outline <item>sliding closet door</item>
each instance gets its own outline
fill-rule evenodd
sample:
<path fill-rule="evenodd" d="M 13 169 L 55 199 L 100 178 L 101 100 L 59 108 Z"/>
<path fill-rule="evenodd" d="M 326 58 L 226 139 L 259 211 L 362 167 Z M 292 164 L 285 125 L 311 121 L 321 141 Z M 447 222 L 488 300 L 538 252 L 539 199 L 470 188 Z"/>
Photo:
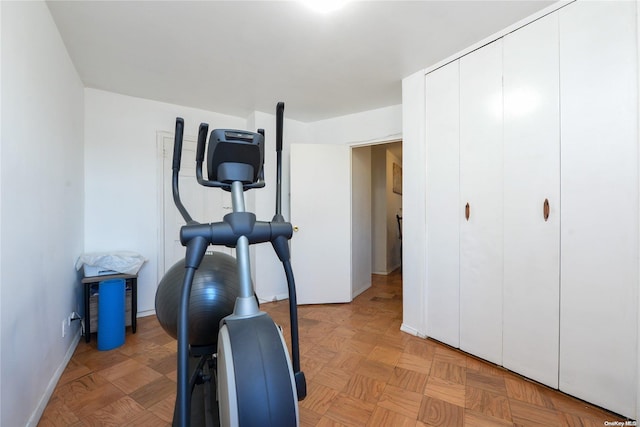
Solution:
<path fill-rule="evenodd" d="M 636 13 L 637 2 L 587 2 L 574 3 L 560 10 L 560 60 L 562 168 L 561 173 L 562 203 L 561 235 L 560 390 L 636 419 L 638 356 L 637 352 L 638 304 L 638 87 Z"/>
<path fill-rule="evenodd" d="M 556 389 L 558 385 L 559 310 L 560 194 L 559 76 L 558 15 L 552 14 L 530 24 L 504 38 L 504 287 L 503 366 Z"/>
<path fill-rule="evenodd" d="M 455 347 L 459 347 L 459 228 L 460 224 L 459 199 L 459 62 L 455 61 L 426 75 L 426 152 L 427 194 L 426 203 L 427 225 L 427 301 L 426 326 L 427 335 Z"/>
<path fill-rule="evenodd" d="M 498 40 L 460 59 L 460 187 L 461 205 L 458 211 L 460 226 L 460 348 L 482 358 L 498 364 L 502 364 L 502 275 L 503 263 L 502 240 L 503 209 L 502 184 L 503 173 L 502 116 L 502 40 Z"/>

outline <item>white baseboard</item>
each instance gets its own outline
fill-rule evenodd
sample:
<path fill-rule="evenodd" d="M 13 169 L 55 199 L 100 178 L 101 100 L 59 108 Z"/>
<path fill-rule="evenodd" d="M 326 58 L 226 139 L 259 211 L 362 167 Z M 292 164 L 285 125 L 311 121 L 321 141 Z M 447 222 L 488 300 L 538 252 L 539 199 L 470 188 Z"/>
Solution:
<path fill-rule="evenodd" d="M 390 274 L 397 270 L 401 267 L 401 264 L 399 264 L 386 271 L 373 271 L 372 274 L 379 275 L 385 275 L 385 276 Z"/>
<path fill-rule="evenodd" d="M 261 304 L 264 303 L 277 302 L 275 301 L 287 300 L 289 297 L 288 293 L 281 293 L 283 294 L 278 294 L 270 296 L 269 296 L 265 298 L 258 296 L 258 299 Z"/>
<path fill-rule="evenodd" d="M 153 310 L 147 310 L 140 312 L 139 310 L 137 313 L 136 318 L 146 317 L 149 316 L 153 316 L 156 314 L 155 309 L 151 309 Z"/>
<path fill-rule="evenodd" d="M 426 335 L 421 333 L 416 329 L 403 323 L 401 326 L 400 330 L 404 332 L 424 339 L 428 337 Z"/>
<path fill-rule="evenodd" d="M 360 288 L 353 291 L 352 294 L 352 300 L 356 298 L 356 297 L 370 288 L 371 288 L 371 283 L 368 283 Z"/>
<path fill-rule="evenodd" d="M 28 427 L 35 427 L 37 426 L 57 385 L 76 349 L 81 337 L 81 329 L 79 328 L 73 339 L 61 363 L 56 370 L 45 390 L 38 404 L 29 419 L 26 425 Z"/>

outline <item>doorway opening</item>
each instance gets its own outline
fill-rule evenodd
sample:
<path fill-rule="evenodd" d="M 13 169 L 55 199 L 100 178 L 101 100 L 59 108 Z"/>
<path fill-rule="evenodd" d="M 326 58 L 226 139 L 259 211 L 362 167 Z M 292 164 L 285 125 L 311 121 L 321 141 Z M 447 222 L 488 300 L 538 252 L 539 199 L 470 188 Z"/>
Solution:
<path fill-rule="evenodd" d="M 376 280 L 376 276 L 388 276 L 395 272 L 399 274 L 402 265 L 401 232 L 398 219 L 402 217 L 402 141 L 391 141 L 380 144 L 352 147 L 352 280 L 353 298 L 365 291 Z"/>
<path fill-rule="evenodd" d="M 401 236 L 397 218 L 402 216 L 402 142 L 389 143 L 372 146 L 372 161 L 371 165 L 372 187 L 372 225 L 371 229 L 372 237 L 372 274 L 387 275 L 400 268 L 402 263 Z"/>

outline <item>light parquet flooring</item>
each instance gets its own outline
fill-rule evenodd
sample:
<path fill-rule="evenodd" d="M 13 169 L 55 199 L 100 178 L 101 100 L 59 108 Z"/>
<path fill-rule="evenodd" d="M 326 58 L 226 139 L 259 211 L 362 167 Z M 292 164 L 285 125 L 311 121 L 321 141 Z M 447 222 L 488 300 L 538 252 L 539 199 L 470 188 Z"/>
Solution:
<path fill-rule="evenodd" d="M 299 317 L 302 366 L 307 378 L 308 396 L 300 404 L 301 427 L 372 426 L 415 427 L 432 426 L 603 426 L 605 421 L 626 421 L 621 417 L 530 381 L 508 371 L 431 340 L 420 339 L 400 331 L 402 312 L 402 286 L 400 273 L 396 272 L 388 276 L 373 275 L 373 286 L 349 304 L 299 306 Z M 59 382 L 39 423 L 41 427 L 58 426 L 70 427 L 91 426 L 169 426 L 173 416 L 176 382 L 176 342 L 163 331 L 154 316 L 139 319 L 137 334 L 127 333 L 125 346 L 103 353 L 97 350 L 95 337 L 89 345 L 81 341 Z M 288 302 L 283 301 L 261 305 L 285 329 L 285 337 L 289 335 Z"/>

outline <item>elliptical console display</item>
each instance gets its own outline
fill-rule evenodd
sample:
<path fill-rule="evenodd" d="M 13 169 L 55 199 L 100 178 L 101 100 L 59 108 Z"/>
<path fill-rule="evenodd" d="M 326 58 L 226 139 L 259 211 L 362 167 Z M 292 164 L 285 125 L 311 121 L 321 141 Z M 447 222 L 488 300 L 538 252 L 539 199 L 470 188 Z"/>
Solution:
<path fill-rule="evenodd" d="M 256 183 L 262 180 L 264 157 L 264 136 L 259 133 L 224 129 L 216 129 L 211 132 L 208 147 L 207 161 L 208 171 L 208 177 L 210 181 L 218 181 L 226 184 L 230 184 L 235 181 L 240 181 L 244 184 Z"/>

